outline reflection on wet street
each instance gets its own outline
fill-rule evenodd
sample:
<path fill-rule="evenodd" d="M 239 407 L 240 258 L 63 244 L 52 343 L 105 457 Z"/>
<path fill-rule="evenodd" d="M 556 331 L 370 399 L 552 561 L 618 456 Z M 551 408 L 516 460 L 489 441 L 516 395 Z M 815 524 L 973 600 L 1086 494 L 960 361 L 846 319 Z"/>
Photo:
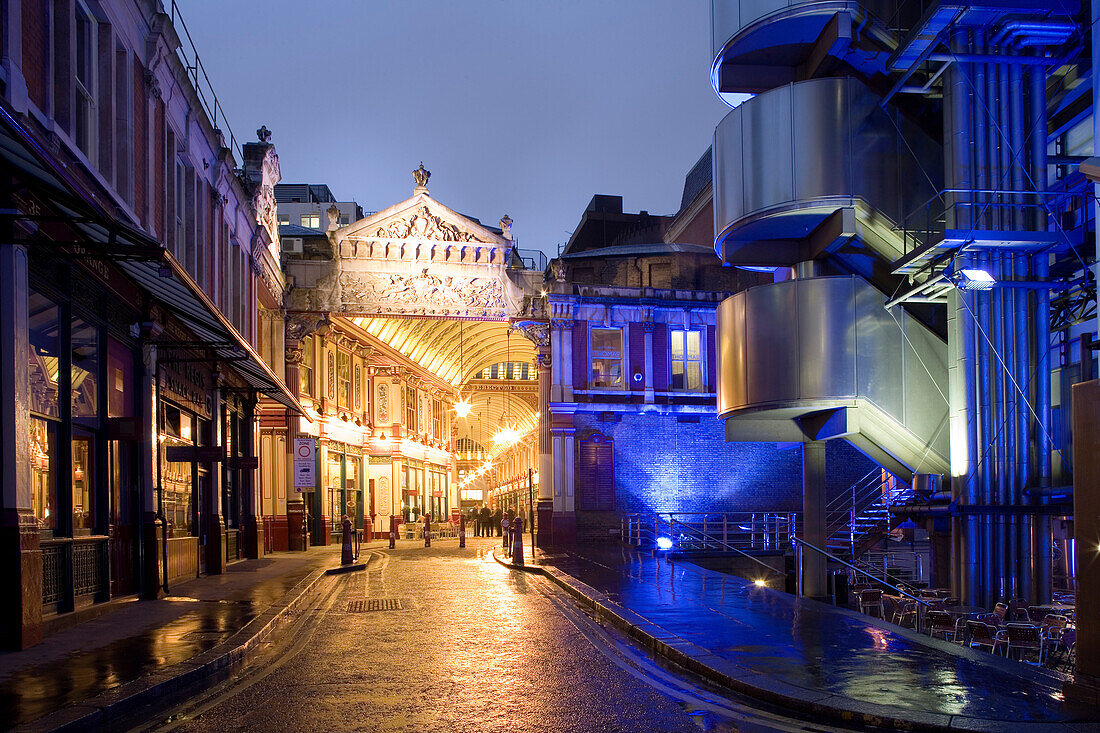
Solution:
<path fill-rule="evenodd" d="M 269 559 L 231 565 L 225 574 L 202 579 L 200 593 L 195 594 L 195 584 L 184 584 L 162 601 L 126 601 L 118 610 L 47 638 L 43 643 L 28 650 L 0 655 L 0 728 L 31 721 L 68 704 L 88 699 L 119 685 L 189 659 L 219 644 L 292 588 L 321 563 L 321 558 L 311 554 L 281 560 L 277 569 Z M 242 583 L 242 574 L 259 575 Z"/>
<path fill-rule="evenodd" d="M 1068 711 L 1062 704 L 1059 682 L 1053 678 L 1040 679 L 1031 669 L 1018 676 L 983 663 L 990 657 L 981 652 L 949 654 L 827 606 L 766 589 L 738 577 L 709 571 L 687 562 L 673 562 L 616 548 L 603 552 L 588 550 L 584 559 L 574 556 L 557 557 L 551 564 L 601 591 L 666 631 L 712 651 L 724 660 L 791 685 L 841 695 L 860 702 L 894 706 L 906 710 L 1007 720 L 1054 721 L 1093 719 L 1086 711 Z"/>
<path fill-rule="evenodd" d="M 697 731 L 701 728 L 681 705 L 618 669 L 582 636 L 534 584 L 560 594 L 551 584 L 500 566 L 487 553 L 490 544 L 472 539 L 467 549 L 440 544 L 431 548 L 400 548 L 362 572 L 337 577 L 339 595 L 314 628 L 312 640 L 293 659 L 258 683 L 229 695 L 194 719 L 173 722 L 172 731 L 266 730 L 385 731 L 462 730 L 479 731 Z"/>

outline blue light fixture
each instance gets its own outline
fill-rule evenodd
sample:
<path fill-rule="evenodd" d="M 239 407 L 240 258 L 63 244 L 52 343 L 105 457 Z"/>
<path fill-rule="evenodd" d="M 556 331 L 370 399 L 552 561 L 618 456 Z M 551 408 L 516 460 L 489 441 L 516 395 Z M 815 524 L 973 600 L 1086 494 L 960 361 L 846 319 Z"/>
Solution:
<path fill-rule="evenodd" d="M 658 549 L 663 551 L 667 551 L 673 549 L 673 541 L 671 538 L 662 536 L 657 538 L 656 543 Z"/>

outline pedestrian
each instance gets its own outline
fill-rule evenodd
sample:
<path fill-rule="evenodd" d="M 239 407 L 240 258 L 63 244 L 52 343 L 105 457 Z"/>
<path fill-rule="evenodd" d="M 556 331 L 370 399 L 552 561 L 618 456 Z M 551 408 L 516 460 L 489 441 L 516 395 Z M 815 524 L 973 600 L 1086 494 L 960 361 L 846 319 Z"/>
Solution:
<path fill-rule="evenodd" d="M 510 536 L 509 527 L 510 523 L 508 514 L 504 514 L 501 520 L 501 526 L 503 537 L 503 541 L 502 545 L 505 549 L 507 551 L 510 545 Z"/>
<path fill-rule="evenodd" d="M 492 518 L 492 524 L 496 531 L 496 536 L 500 537 L 502 533 L 501 521 L 504 515 L 502 509 L 498 507 Z M 492 536 L 492 532 L 490 532 L 490 536 Z"/>
<path fill-rule="evenodd" d="M 483 505 L 480 510 L 481 528 L 482 526 L 483 536 L 491 537 L 493 533 L 491 524 L 492 520 L 492 514 L 489 508 Z"/>

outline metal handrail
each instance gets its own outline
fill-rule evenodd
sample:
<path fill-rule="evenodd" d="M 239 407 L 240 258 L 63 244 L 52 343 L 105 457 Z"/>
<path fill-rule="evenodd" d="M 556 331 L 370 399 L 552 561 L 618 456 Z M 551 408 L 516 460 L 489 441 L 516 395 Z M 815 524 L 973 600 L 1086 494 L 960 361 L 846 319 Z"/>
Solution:
<path fill-rule="evenodd" d="M 708 536 L 708 535 L 685 524 L 684 526 L 690 531 L 698 534 L 703 539 L 708 542 L 712 541 L 715 543 L 749 559 L 765 568 L 770 572 L 777 573 L 786 577 L 786 572 L 777 569 L 744 551 L 725 542 Z M 670 520 L 670 532 L 675 521 L 676 520 Z M 795 539 L 792 535 L 792 540 Z"/>
<path fill-rule="evenodd" d="M 795 548 L 797 588 L 801 596 L 802 582 L 802 548 L 809 548 L 829 559 L 870 578 L 896 592 L 900 595 L 917 602 L 917 620 L 916 625 L 919 630 L 921 623 L 921 611 L 922 607 L 930 608 L 930 604 L 926 601 L 911 594 L 892 584 L 833 555 L 825 550 L 797 537 L 792 537 L 791 541 Z"/>

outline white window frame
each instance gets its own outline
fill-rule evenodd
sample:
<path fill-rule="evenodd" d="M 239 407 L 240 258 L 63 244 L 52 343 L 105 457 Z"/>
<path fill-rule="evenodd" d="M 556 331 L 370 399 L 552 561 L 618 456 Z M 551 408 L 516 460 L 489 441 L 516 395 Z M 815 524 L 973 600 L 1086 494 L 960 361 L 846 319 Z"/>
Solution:
<path fill-rule="evenodd" d="M 589 331 L 588 356 L 588 388 L 605 390 L 627 390 L 625 371 L 626 343 L 625 332 L 622 327 L 592 326 Z M 596 383 L 593 366 L 597 358 L 596 350 L 593 345 L 594 341 L 594 336 L 597 331 L 613 331 L 619 334 L 619 384 L 612 384 Z M 610 361 L 612 357 L 598 357 L 605 361 Z"/>
<path fill-rule="evenodd" d="M 73 88 L 73 121 L 72 140 L 90 162 L 95 166 L 98 156 L 98 121 L 97 100 L 99 63 L 98 42 L 98 22 L 95 16 L 83 2 L 77 2 L 74 7 L 72 44 L 73 62 L 72 72 Z M 82 22 L 87 22 L 86 47 L 82 55 L 81 43 L 84 35 L 81 31 Z M 86 79 L 80 79 L 80 71 L 82 63 L 85 68 Z M 81 119 L 84 126 L 82 135 Z"/>
<path fill-rule="evenodd" d="M 706 368 L 705 329 L 685 327 L 675 328 L 669 327 L 669 390 L 677 392 L 702 392 L 706 390 Z M 687 334 L 697 334 L 699 341 L 697 359 L 688 359 Z M 673 386 L 674 365 L 678 360 L 684 364 L 684 386 L 678 387 Z M 699 383 L 697 387 L 689 386 L 688 381 L 688 364 L 697 364 Z M 675 342 L 678 337 L 681 342 L 682 356 L 680 360 L 675 359 Z"/>

